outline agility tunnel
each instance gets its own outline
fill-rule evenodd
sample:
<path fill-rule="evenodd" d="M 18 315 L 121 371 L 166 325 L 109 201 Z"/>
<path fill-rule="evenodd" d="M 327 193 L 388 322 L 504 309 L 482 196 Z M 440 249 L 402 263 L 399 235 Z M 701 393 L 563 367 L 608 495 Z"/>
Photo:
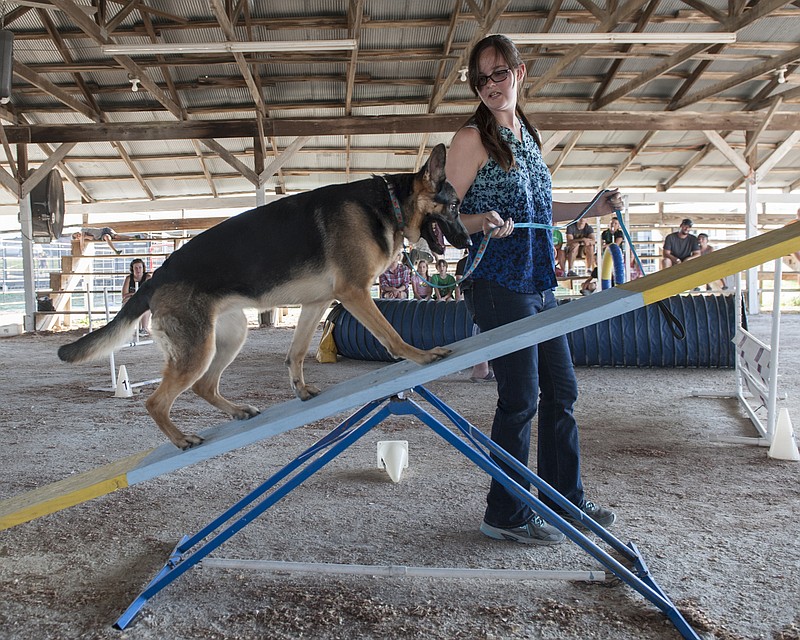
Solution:
<path fill-rule="evenodd" d="M 670 296 L 665 302 L 687 332 L 683 340 L 674 337 L 665 317 L 655 305 L 647 306 L 571 332 L 567 334 L 575 366 L 727 368 L 734 367 L 735 296 L 716 294 Z M 380 311 L 406 342 L 422 349 L 450 344 L 472 336 L 473 323 L 464 301 L 375 300 Z M 352 359 L 382 361 L 394 361 L 382 345 L 342 305 L 337 305 L 328 317 L 334 324 L 333 335 L 339 355 Z M 569 299 L 560 304 L 570 304 Z"/>

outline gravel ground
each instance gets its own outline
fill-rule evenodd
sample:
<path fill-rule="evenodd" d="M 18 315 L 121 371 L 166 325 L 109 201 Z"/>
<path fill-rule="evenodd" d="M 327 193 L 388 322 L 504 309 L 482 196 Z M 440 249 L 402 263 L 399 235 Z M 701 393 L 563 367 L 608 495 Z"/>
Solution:
<path fill-rule="evenodd" d="M 624 585 L 614 583 L 340 576 L 197 567 L 160 592 L 124 632 L 110 626 L 158 570 L 182 535 L 194 532 L 328 431 L 338 420 L 330 418 L 156 479 L 0 532 L 0 639 L 87 638 L 412 638 L 675 639 L 680 635 L 655 607 Z M 718 437 L 756 434 L 734 400 L 691 397 L 691 390 L 732 390 L 735 383 L 733 370 L 635 369 L 578 369 L 581 396 L 576 411 L 581 427 L 584 475 L 589 497 L 614 508 L 620 517 L 612 531 L 622 542 L 635 541 L 658 583 L 705 638 L 800 639 L 798 528 L 800 517 L 800 464 L 770 460 L 764 448 L 718 442 Z M 391 417 L 218 550 L 211 557 L 326 563 L 482 568 L 599 570 L 601 565 L 572 543 L 540 549 L 487 540 L 478 531 L 488 479 L 414 417 Z M 0 340 L 0 387 L 3 399 L 0 458 L 0 500 L 161 444 L 164 440 L 143 409 L 149 388 L 129 399 L 87 389 L 109 384 L 109 364 L 67 365 L 57 361 L 56 348 L 77 336 L 73 333 L 23 335 Z M 291 328 L 253 328 L 244 350 L 223 378 L 223 394 L 263 407 L 292 398 L 283 361 L 291 336 Z M 431 383 L 428 388 L 485 432 L 489 429 L 495 397 L 494 384 L 472 384 L 464 371 Z M 779 386 L 795 424 L 800 424 L 800 315 L 783 316 Z M 385 365 L 351 360 L 322 366 L 309 358 L 306 378 L 325 387 Z M 215 409 L 187 393 L 177 401 L 173 414 L 179 424 L 198 431 L 225 420 Z M 376 464 L 376 441 L 388 439 L 409 441 L 409 466 L 397 485 Z M 125 364 L 133 381 L 157 377 L 162 359 L 153 345 L 120 352 L 116 364 Z M 768 341 L 771 317 L 751 317 L 751 331 Z"/>

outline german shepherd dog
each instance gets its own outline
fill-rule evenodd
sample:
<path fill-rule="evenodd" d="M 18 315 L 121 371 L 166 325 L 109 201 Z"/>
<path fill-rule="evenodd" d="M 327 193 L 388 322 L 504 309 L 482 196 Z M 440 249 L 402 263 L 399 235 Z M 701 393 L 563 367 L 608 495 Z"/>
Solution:
<path fill-rule="evenodd" d="M 148 412 L 171 442 L 183 450 L 203 442 L 199 435 L 182 433 L 168 416 L 176 398 L 188 388 L 235 419 L 245 419 L 260 413 L 254 406 L 233 404 L 219 393 L 220 376 L 235 358 L 246 339 L 247 326 L 243 308 L 264 309 L 297 303 L 302 308 L 286 360 L 292 388 L 301 401 L 317 395 L 320 390 L 304 381 L 303 361 L 322 315 L 336 299 L 378 339 L 391 355 L 426 365 L 447 355 L 450 350 L 439 347 L 425 351 L 406 344 L 380 312 L 371 297 L 371 286 L 403 247 L 404 239 L 414 244 L 423 236 L 435 253 L 444 253 L 442 234 L 458 249 L 469 245 L 469 235 L 458 217 L 459 196 L 445 178 L 446 147 L 438 144 L 419 173 L 378 176 L 348 184 L 328 186 L 282 199 L 233 217 L 201 233 L 172 254 L 106 326 L 58 349 L 60 359 L 75 363 L 102 358 L 129 339 L 142 313 L 151 309 L 154 337 L 164 352 L 166 361 L 161 384 L 145 403 Z"/>

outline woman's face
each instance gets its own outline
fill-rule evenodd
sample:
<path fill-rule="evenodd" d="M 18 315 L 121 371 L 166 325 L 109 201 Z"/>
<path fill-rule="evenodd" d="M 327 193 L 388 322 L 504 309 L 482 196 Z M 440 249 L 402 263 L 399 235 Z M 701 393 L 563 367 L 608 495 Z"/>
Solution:
<path fill-rule="evenodd" d="M 486 49 L 480 53 L 477 62 L 478 84 L 486 83 L 478 87 L 478 92 L 483 103 L 493 111 L 504 111 L 509 110 L 513 111 L 516 107 L 519 84 L 525 76 L 525 64 L 515 69 L 509 69 L 509 64 L 505 59 L 494 47 Z M 493 73 L 495 77 L 503 76 L 503 70 L 508 70 L 503 79 L 497 81 L 491 77 Z"/>
<path fill-rule="evenodd" d="M 144 265 L 141 263 L 136 263 L 132 266 L 133 274 L 134 278 L 138 280 L 143 276 L 144 270 Z"/>

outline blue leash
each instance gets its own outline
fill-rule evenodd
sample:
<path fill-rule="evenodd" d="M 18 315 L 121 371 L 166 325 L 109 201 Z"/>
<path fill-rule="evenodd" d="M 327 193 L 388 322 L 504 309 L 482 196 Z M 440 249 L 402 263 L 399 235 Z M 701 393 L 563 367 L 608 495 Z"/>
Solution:
<path fill-rule="evenodd" d="M 602 190 L 594 196 L 594 197 L 581 212 L 577 217 L 563 225 L 550 225 L 530 222 L 514 224 L 515 228 L 527 229 L 525 228 L 550 230 L 559 229 L 565 229 L 583 218 L 594 206 L 601 197 L 608 193 L 608 190 Z M 488 247 L 492 232 L 484 235 L 484 236 L 472 262 L 462 276 L 462 281 L 470 277 L 480 262 Z M 403 253 L 411 269 L 424 283 L 433 288 L 445 288 L 453 285 L 436 285 L 428 281 L 420 275 L 411 262 L 410 258 L 404 249 Z"/>
<path fill-rule="evenodd" d="M 549 225 L 538 223 L 523 223 L 515 224 L 515 228 L 564 229 L 582 219 L 594 206 L 600 198 L 609 191 L 604 189 L 598 193 L 594 197 L 575 219 L 563 225 Z M 669 326 L 674 338 L 682 340 L 686 337 L 685 328 L 680 321 L 672 312 L 663 300 L 659 300 L 657 303 Z M 484 236 L 472 262 L 462 276 L 462 281 L 471 276 L 485 253 L 493 234 L 489 233 Z M 641 274 L 644 275 L 644 269 L 619 209 L 615 213 L 621 229 L 635 260 Z M 442 289 L 453 285 L 437 285 L 428 281 L 419 274 L 412 263 L 408 254 L 404 249 L 403 253 L 412 271 L 423 282 L 432 288 Z"/>

